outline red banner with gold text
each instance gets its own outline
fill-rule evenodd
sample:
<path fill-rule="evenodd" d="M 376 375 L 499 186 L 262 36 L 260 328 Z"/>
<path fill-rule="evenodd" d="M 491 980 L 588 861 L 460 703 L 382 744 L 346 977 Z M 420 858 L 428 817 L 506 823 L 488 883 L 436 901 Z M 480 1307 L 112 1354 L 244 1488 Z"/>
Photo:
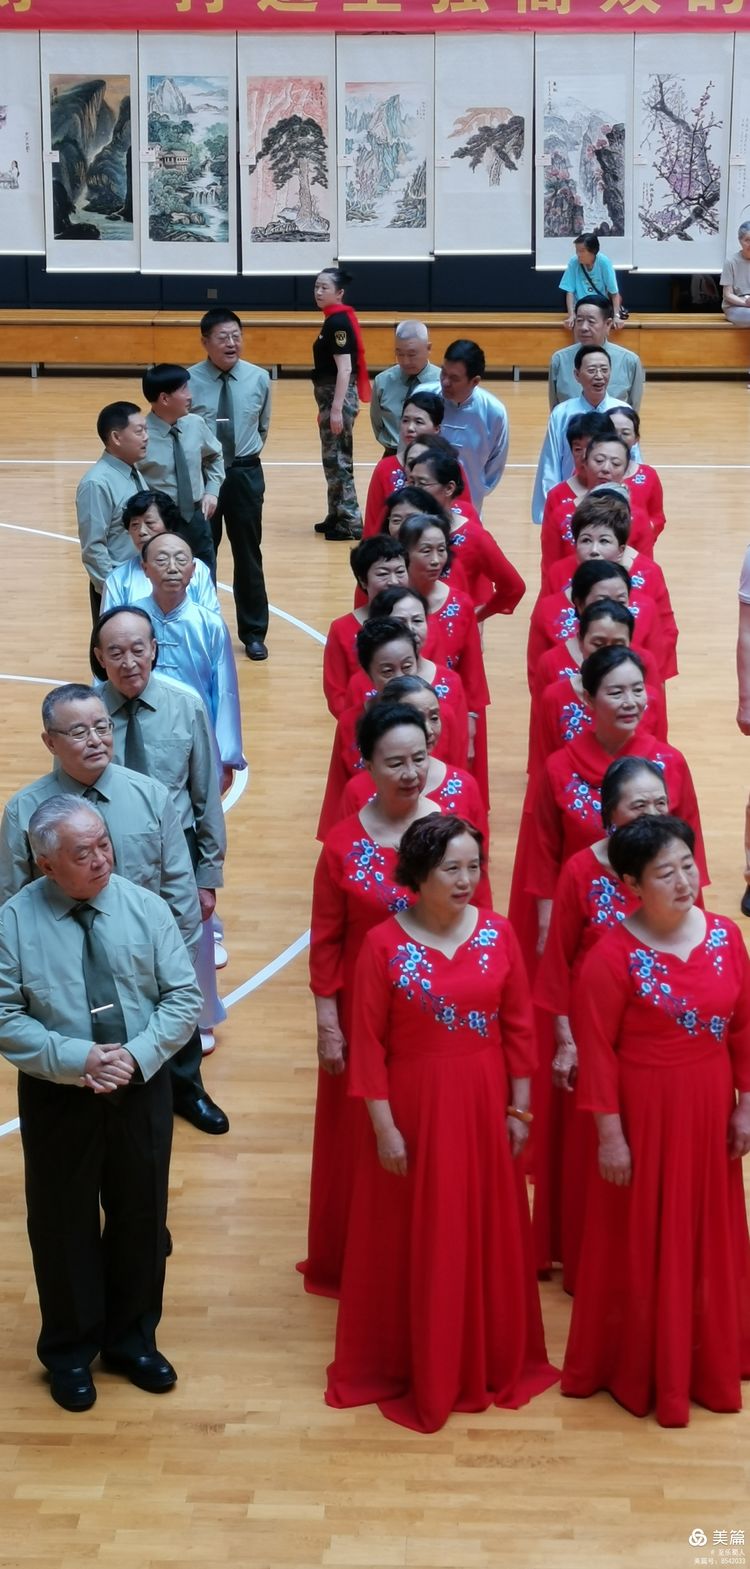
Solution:
<path fill-rule="evenodd" d="M 239 32 L 323 29 L 336 32 L 425 32 L 580 31 L 601 33 L 603 29 L 634 32 L 675 31 L 742 31 L 750 28 L 750 0 L 0 0 L 0 31 L 18 29 L 93 31 L 235 31 Z"/>

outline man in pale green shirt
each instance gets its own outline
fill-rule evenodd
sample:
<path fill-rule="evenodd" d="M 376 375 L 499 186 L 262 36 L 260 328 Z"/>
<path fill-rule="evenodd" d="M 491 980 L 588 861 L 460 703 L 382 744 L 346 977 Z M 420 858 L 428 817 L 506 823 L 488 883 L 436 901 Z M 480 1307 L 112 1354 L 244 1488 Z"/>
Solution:
<path fill-rule="evenodd" d="M 215 580 L 215 554 L 211 526 L 225 472 L 221 445 L 200 415 L 190 413 L 191 404 L 190 377 L 186 367 L 166 363 L 151 366 L 142 377 L 143 394 L 152 408 L 146 420 L 148 447 L 141 469 L 151 487 L 165 491 L 178 506 L 185 525 L 185 534 L 196 556 L 208 565 Z"/>
<path fill-rule="evenodd" d="M 395 455 L 398 447 L 400 422 L 404 404 L 408 394 L 420 388 L 440 391 L 440 368 L 432 365 L 429 358 L 431 346 L 428 329 L 424 322 L 413 320 L 399 322 L 395 331 L 395 348 L 396 364 L 379 373 L 373 378 L 370 406 L 370 418 L 375 437 L 385 450 L 385 455 Z"/>
<path fill-rule="evenodd" d="M 104 447 L 103 456 L 83 475 L 76 492 L 76 515 L 83 564 L 88 574 L 93 621 L 98 617 L 104 584 L 113 567 L 133 557 L 134 549 L 129 535 L 122 525 L 123 507 L 132 495 L 146 487 L 141 466 L 145 457 L 148 439 L 145 417 L 136 404 L 123 401 L 104 406 L 97 419 L 97 432 Z"/>
<path fill-rule="evenodd" d="M 188 848 L 177 813 L 165 786 L 141 773 L 113 764 L 113 723 L 100 697 L 88 687 L 69 683 L 50 692 L 42 704 L 43 742 L 54 758 L 54 769 L 8 799 L 0 824 L 0 903 L 9 899 L 36 876 L 36 871 L 27 828 L 35 808 L 57 793 L 85 796 L 97 805 L 108 827 L 119 874 L 161 896 L 171 909 L 192 960 L 196 956 L 201 930 L 200 907 Z M 197 1029 L 170 1064 L 176 1112 L 208 1133 L 224 1133 L 229 1125 L 225 1114 L 211 1101 L 201 1080 L 201 1038 Z"/>
<path fill-rule="evenodd" d="M 575 376 L 575 356 L 579 346 L 606 347 L 610 359 L 611 371 L 608 391 L 612 398 L 639 411 L 645 384 L 645 372 L 639 356 L 617 343 L 611 342 L 609 336 L 614 320 L 612 303 L 606 296 L 591 294 L 576 301 L 574 309 L 574 343 L 555 353 L 550 362 L 548 385 L 549 406 L 552 411 L 558 404 L 580 395 L 580 385 Z"/>
<path fill-rule="evenodd" d="M 168 1061 L 192 1032 L 202 1002 L 185 946 L 164 899 L 113 874 L 113 848 L 101 813 L 88 802 L 57 794 L 36 808 L 27 827 L 39 877 L 6 902 L 0 913 L 0 1052 L 19 1072 L 19 1107 L 26 1176 L 28 1227 L 41 1310 L 38 1356 L 49 1373 L 52 1398 L 68 1411 L 88 1410 L 97 1397 L 89 1366 L 99 1353 L 106 1367 L 153 1394 L 173 1387 L 177 1372 L 156 1348 L 155 1332 L 162 1312 L 172 1114 Z"/>

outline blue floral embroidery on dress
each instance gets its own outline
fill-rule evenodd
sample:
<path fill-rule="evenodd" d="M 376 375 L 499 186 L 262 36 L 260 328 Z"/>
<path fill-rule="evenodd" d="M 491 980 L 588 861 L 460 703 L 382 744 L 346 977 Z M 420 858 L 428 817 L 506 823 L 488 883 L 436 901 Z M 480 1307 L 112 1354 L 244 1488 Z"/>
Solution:
<path fill-rule="evenodd" d="M 370 839 L 364 837 L 355 841 L 345 858 L 346 875 L 350 881 L 377 894 L 378 901 L 382 903 L 390 913 L 401 912 L 409 908 L 410 901 L 399 889 L 398 885 L 391 882 L 385 875 L 386 860 L 381 851 Z"/>
<path fill-rule="evenodd" d="M 445 802 L 449 810 L 455 810 L 458 799 L 462 796 L 463 784 L 460 778 L 448 776 L 445 780 L 439 791 L 439 797 L 441 802 Z"/>
<path fill-rule="evenodd" d="M 459 532 L 451 532 L 451 543 L 456 546 L 465 545 L 467 536 Z"/>
<path fill-rule="evenodd" d="M 612 927 L 625 918 L 627 907 L 627 903 L 624 892 L 619 884 L 605 874 L 593 880 L 588 892 L 587 901 L 591 908 L 591 924 L 598 926 Z"/>
<path fill-rule="evenodd" d="M 577 619 L 577 613 L 573 605 L 569 605 L 557 615 L 554 625 L 555 638 L 559 640 L 566 640 L 576 631 Z"/>
<path fill-rule="evenodd" d="M 600 792 L 583 779 L 577 773 L 573 773 L 565 787 L 566 809 L 583 817 L 589 817 L 594 820 L 598 821 L 601 814 L 601 799 Z"/>
<path fill-rule="evenodd" d="M 461 1028 L 468 1028 L 484 1038 L 488 1035 L 489 1024 L 498 1018 L 497 1009 L 489 1013 L 474 1008 L 464 1016 L 453 1001 L 439 994 L 433 994 L 431 977 L 433 970 L 426 947 L 407 940 L 397 946 L 396 955 L 388 962 L 393 975 L 393 985 L 410 1001 L 417 1001 L 421 1008 L 431 1013 L 435 1021 L 451 1031 Z M 489 962 L 489 951 L 498 939 L 498 929 L 484 925 L 476 932 L 467 946 L 471 952 L 479 947 L 478 967 L 484 972 Z"/>
<path fill-rule="evenodd" d="M 592 725 L 592 716 L 587 706 L 577 700 L 573 700 L 564 705 L 561 712 L 562 734 L 564 741 L 569 741 L 581 734 L 585 727 Z"/>
<path fill-rule="evenodd" d="M 631 587 L 634 589 L 641 589 L 645 588 L 645 578 L 642 573 L 639 571 L 631 574 Z"/>
<path fill-rule="evenodd" d="M 646 482 L 646 475 L 640 471 L 633 476 L 631 476 L 628 482 L 635 485 L 644 485 Z"/>
<path fill-rule="evenodd" d="M 449 694 L 449 687 L 447 683 L 443 682 L 435 682 L 433 685 L 433 690 L 440 700 L 444 700 Z"/>
<path fill-rule="evenodd" d="M 678 1027 L 683 1028 L 692 1038 L 708 1033 L 717 1041 L 723 1040 L 729 1019 L 719 1015 L 703 1018 L 696 1007 L 689 1005 L 687 998 L 675 996 L 669 983 L 659 978 L 668 975 L 668 969 L 652 949 L 638 948 L 629 955 L 628 969 L 635 982 L 636 995 L 649 1001 L 668 1015 Z M 705 951 L 713 955 L 714 968 L 721 974 L 722 955 L 719 950 L 727 944 L 726 928 L 715 928 L 708 932 L 703 946 Z"/>

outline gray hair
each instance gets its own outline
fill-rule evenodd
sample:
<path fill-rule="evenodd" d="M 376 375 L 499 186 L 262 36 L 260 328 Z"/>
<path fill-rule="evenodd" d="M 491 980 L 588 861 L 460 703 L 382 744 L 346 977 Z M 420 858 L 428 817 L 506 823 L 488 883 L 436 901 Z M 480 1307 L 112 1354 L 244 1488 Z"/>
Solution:
<path fill-rule="evenodd" d="M 750 221 L 742 223 L 739 227 L 738 232 L 738 238 L 740 239 L 750 232 Z"/>
<path fill-rule="evenodd" d="M 94 804 L 75 795 L 58 794 L 48 799 L 36 808 L 30 819 L 27 829 L 27 834 L 34 859 L 38 862 L 40 856 L 48 856 L 60 848 L 60 827 L 82 815 L 94 818 L 106 827 L 105 821 L 101 813 Z"/>
<path fill-rule="evenodd" d="M 91 687 L 78 683 L 69 682 L 56 687 L 45 696 L 42 705 L 42 719 L 44 731 L 49 731 L 58 705 L 70 702 L 87 700 L 93 697 L 99 697 L 99 693 Z"/>
<path fill-rule="evenodd" d="M 396 340 L 405 341 L 417 339 L 425 343 L 429 337 L 428 329 L 425 323 L 415 320 L 406 320 L 397 324 L 395 331 Z"/>

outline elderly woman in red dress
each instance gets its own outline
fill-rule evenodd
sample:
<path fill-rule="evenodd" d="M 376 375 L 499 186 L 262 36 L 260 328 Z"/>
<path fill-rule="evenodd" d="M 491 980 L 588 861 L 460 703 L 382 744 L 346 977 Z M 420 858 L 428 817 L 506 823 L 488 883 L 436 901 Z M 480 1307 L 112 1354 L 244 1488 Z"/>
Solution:
<path fill-rule="evenodd" d="M 528 1203 L 517 1158 L 527 1141 L 530 1076 L 535 1060 L 527 980 L 513 934 L 503 916 L 478 910 L 473 899 L 481 868 L 480 836 L 460 819 L 438 817 L 415 824 L 404 836 L 396 874 L 417 900 L 387 920 L 366 938 L 356 972 L 357 1010 L 351 1038 L 350 1093 L 367 1105 L 373 1132 L 361 1147 L 347 1237 L 334 1359 L 328 1373 L 327 1402 L 339 1408 L 376 1402 L 385 1416 L 417 1431 L 434 1432 L 456 1411 L 481 1411 L 492 1405 L 517 1408 L 557 1379 L 547 1359 L 531 1254 Z"/>
<path fill-rule="evenodd" d="M 750 1151 L 750 965 L 741 934 L 732 921 L 698 908 L 699 873 L 694 859 L 692 828 L 674 817 L 648 817 L 618 831 L 609 849 L 611 865 L 640 905 L 588 953 L 577 988 L 574 1025 L 579 1055 L 578 1105 L 594 1116 L 598 1141 L 598 1169 L 589 1196 L 562 1386 L 564 1394 L 581 1398 L 606 1389 L 624 1408 L 641 1417 L 653 1408 L 661 1426 L 686 1426 L 692 1401 L 716 1412 L 738 1411 L 742 1405 L 741 1380 L 750 1376 L 750 1254 L 740 1158 Z"/>
<path fill-rule="evenodd" d="M 450 521 L 450 541 L 454 556 L 462 566 L 468 591 L 474 603 L 477 619 L 480 623 L 496 614 L 511 615 L 526 592 L 524 580 L 505 556 L 489 530 L 483 524 L 473 508 L 467 506 L 464 495 L 465 483 L 456 452 L 428 449 L 410 465 L 412 484 L 429 492 L 444 509 Z"/>
<path fill-rule="evenodd" d="M 651 466 L 631 458 L 623 481 L 634 496 L 633 510 L 647 513 L 654 541 L 659 537 L 666 525 L 662 485 L 657 471 Z M 619 405 L 608 412 L 615 429 L 626 445 L 630 454 L 640 441 L 641 420 L 638 412 L 628 405 Z"/>
<path fill-rule="evenodd" d="M 323 658 L 323 686 L 329 711 L 337 719 L 346 705 L 346 690 L 350 679 L 359 667 L 356 649 L 357 634 L 367 618 L 367 606 L 380 591 L 390 586 L 406 586 L 408 575 L 404 548 L 395 540 L 378 534 L 374 539 L 362 540 L 350 553 L 350 565 L 358 587 L 362 592 L 362 606 L 334 620 L 329 627 Z"/>
<path fill-rule="evenodd" d="M 347 1052 L 353 1026 L 353 970 L 366 932 L 393 912 L 407 907 L 414 897 L 396 878 L 397 855 L 402 834 L 414 820 L 437 811 L 435 803 L 422 798 L 428 767 L 426 728 L 422 717 L 409 707 L 376 705 L 362 720 L 359 744 L 374 786 L 374 797 L 357 812 L 333 825 L 323 843 L 315 874 L 311 920 L 310 985 L 315 1000 L 319 1070 L 312 1162 L 307 1260 L 299 1265 L 307 1290 L 324 1295 L 337 1295 L 354 1165 L 362 1124 L 358 1103 L 347 1098 Z"/>
<path fill-rule="evenodd" d="M 407 397 L 403 407 L 400 423 L 398 448 L 395 456 L 385 456 L 376 464 L 371 477 L 367 496 L 363 535 L 370 536 L 383 528 L 386 498 L 408 483 L 404 460 L 405 453 L 412 442 L 424 436 L 432 436 L 439 432 L 444 413 L 444 403 L 439 391 L 417 389 Z"/>
<path fill-rule="evenodd" d="M 592 946 L 637 907 L 637 897 L 618 879 L 609 859 L 612 833 L 642 816 L 668 814 L 669 806 L 662 768 L 644 757 L 625 756 L 609 765 L 601 786 L 601 818 L 606 837 L 575 853 L 564 865 L 556 888 L 548 936 L 536 976 L 535 1003 L 553 1019 L 554 1035 L 539 1031 L 540 1057 L 543 1042 L 555 1056 L 542 1062 L 534 1082 L 535 1140 L 533 1229 L 538 1272 L 547 1275 L 553 1263 L 562 1263 L 564 1290 L 573 1293 L 592 1163 L 593 1128 L 589 1117 L 578 1110 L 576 1091 L 577 1049 L 570 1022 L 576 985 L 583 962 Z"/>

